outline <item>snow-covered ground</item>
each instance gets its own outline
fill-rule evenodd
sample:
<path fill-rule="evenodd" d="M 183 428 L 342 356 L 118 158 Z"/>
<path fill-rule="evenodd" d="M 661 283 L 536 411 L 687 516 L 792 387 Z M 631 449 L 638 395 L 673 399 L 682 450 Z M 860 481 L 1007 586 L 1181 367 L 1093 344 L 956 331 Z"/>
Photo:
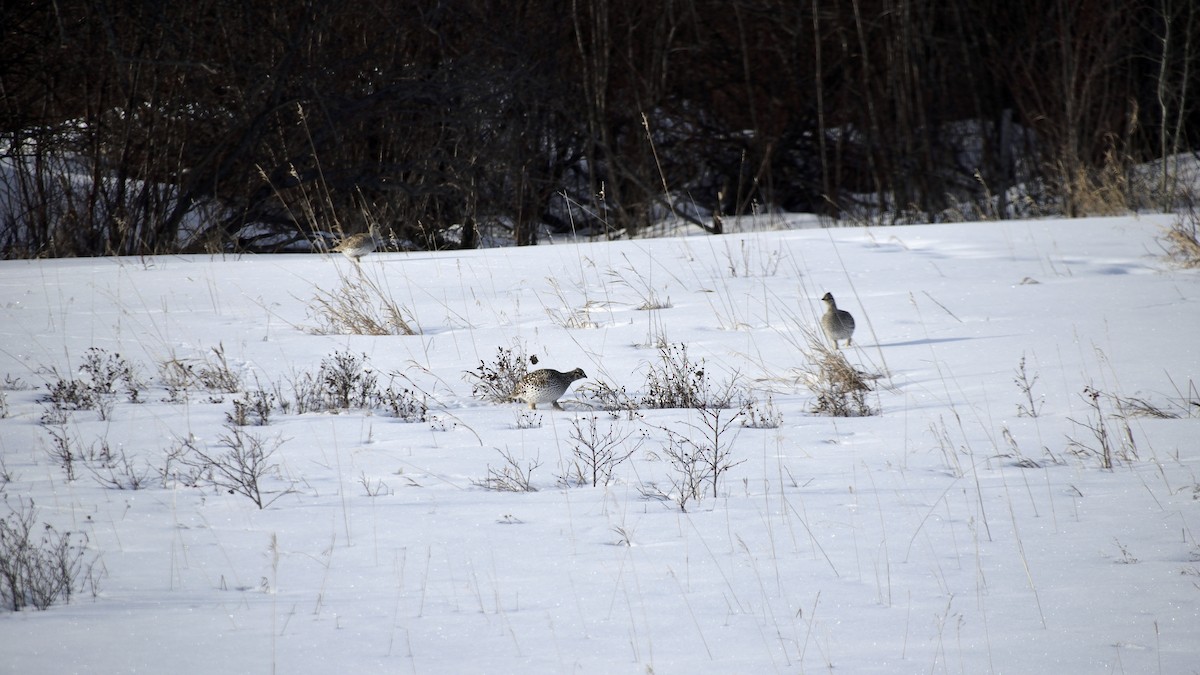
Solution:
<path fill-rule="evenodd" d="M 370 255 L 360 269 L 421 328 L 414 336 L 319 335 L 316 296 L 360 279 L 350 261 L 318 255 L 7 261 L 0 263 L 0 378 L 6 378 L 0 436 L 5 514 L 34 506 L 39 522 L 84 535 L 93 584 L 48 611 L 0 612 L 0 672 L 369 673 L 797 673 L 1191 673 L 1200 666 L 1200 274 L 1163 263 L 1158 237 L 1172 217 L 1126 218 L 772 232 L 451 252 Z M 272 410 L 268 425 L 237 428 L 275 452 L 262 486 L 273 501 L 262 511 L 246 496 L 177 481 L 181 447 L 220 454 L 237 394 L 203 390 L 168 391 L 161 363 L 217 368 L 216 348 L 246 389 L 290 397 L 293 385 L 336 354 L 363 356 L 377 378 L 428 395 L 429 420 L 406 423 L 382 409 L 298 414 Z M 763 410 L 768 398 L 783 419 L 775 429 L 732 426 L 720 440 L 732 463 L 712 495 L 678 506 L 668 429 L 701 444 L 705 417 L 691 408 L 605 413 L 585 391 L 599 383 L 641 394 L 663 344 L 681 345 L 714 384 L 731 380 Z M 827 290 L 858 319 L 849 361 L 877 380 L 867 401 L 880 415 L 840 419 L 813 415 L 804 352 Z M 538 357 L 538 367 L 586 370 L 556 412 L 476 399 L 465 375 L 513 347 Z M 137 404 L 118 392 L 103 409 L 53 413 L 46 387 L 77 378 L 89 351 L 133 365 L 144 382 Z M 605 487 L 562 482 L 592 418 L 634 452 Z M 536 492 L 505 492 L 483 487 L 508 457 L 526 470 Z M 74 481 L 62 468 L 55 433 L 76 453 Z M 1179 417 L 1133 415 L 1134 398 Z M 1112 470 L 1101 467 L 1101 429 L 1115 456 Z M 114 488 L 130 474 L 146 478 L 140 490 Z"/>

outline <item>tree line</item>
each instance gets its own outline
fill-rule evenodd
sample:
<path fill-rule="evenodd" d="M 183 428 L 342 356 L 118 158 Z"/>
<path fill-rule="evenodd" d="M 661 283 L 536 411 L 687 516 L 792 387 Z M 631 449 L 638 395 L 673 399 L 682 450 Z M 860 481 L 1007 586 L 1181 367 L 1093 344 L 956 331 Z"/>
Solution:
<path fill-rule="evenodd" d="M 894 223 L 1173 207 L 1182 189 L 1167 161 L 1157 174 L 1134 176 L 1134 166 L 1200 148 L 1200 11 L 1192 0 L 514 0 L 372 0 L 368 2 L 213 0 L 168 3 L 145 0 L 39 0 L 4 4 L 0 12 L 5 57 L 0 64 L 0 246 L 5 257 L 295 249 L 327 233 L 362 231 L 373 224 L 418 248 L 477 247 L 494 235 L 533 245 L 544 232 L 627 237 L 669 215 L 721 232 L 723 218 L 774 209 L 820 213 L 840 220 Z"/>

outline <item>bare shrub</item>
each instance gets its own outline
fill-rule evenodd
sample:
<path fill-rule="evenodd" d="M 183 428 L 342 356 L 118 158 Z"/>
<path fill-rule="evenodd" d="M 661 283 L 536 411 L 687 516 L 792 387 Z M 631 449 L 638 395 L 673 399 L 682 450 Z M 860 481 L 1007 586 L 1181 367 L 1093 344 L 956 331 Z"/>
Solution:
<path fill-rule="evenodd" d="M 406 422 L 428 422 L 428 407 L 426 394 L 411 386 L 400 386 L 394 382 L 400 375 L 393 374 L 391 383 L 385 388 L 380 387 L 378 374 L 370 367 L 367 355 L 336 351 L 332 355 L 324 359 L 316 372 L 306 372 L 294 375 L 290 380 L 291 398 L 278 393 L 261 392 L 249 398 L 251 406 L 247 414 L 249 420 L 260 414 L 256 411 L 259 406 L 269 413 L 270 402 L 279 401 L 279 406 L 285 413 L 334 412 L 350 409 L 371 409 L 382 407 L 392 416 Z M 238 407 L 235 403 L 233 422 L 237 421 Z"/>
<path fill-rule="evenodd" d="M 66 419 L 65 411 L 80 410 L 91 410 L 97 407 L 100 396 L 84 382 L 76 379 L 60 379 L 48 385 L 48 394 L 39 401 L 50 404 L 42 418 L 43 424 L 52 423 L 61 423 Z"/>
<path fill-rule="evenodd" d="M 32 501 L 18 500 L 18 508 L 0 520 L 0 602 L 15 612 L 29 606 L 44 610 L 57 601 L 67 602 L 86 579 L 95 584 L 92 568 L 94 561 L 85 561 L 86 534 L 81 533 L 59 532 L 49 523 L 38 524 L 37 511 Z"/>
<path fill-rule="evenodd" d="M 636 415 L 639 408 L 638 400 L 627 392 L 625 387 L 615 387 L 607 382 L 597 379 L 586 383 L 578 387 L 577 391 L 588 400 L 590 406 L 609 412 L 615 419 L 624 413 L 628 419 L 633 419 Z"/>
<path fill-rule="evenodd" d="M 158 363 L 159 375 L 163 385 L 167 391 L 165 401 L 175 403 L 182 402 L 195 381 L 193 367 L 178 358 L 172 357 Z"/>
<path fill-rule="evenodd" d="M 266 426 L 269 422 L 269 418 L 275 404 L 276 395 L 261 389 L 256 389 L 251 391 L 242 392 L 241 397 L 233 401 L 233 410 L 226 413 L 226 422 L 231 425 L 242 426 Z"/>
<path fill-rule="evenodd" d="M 499 468 L 488 465 L 486 478 L 472 481 L 474 485 L 491 491 L 512 492 L 534 492 L 538 489 L 532 484 L 531 478 L 532 472 L 540 466 L 540 461 L 536 458 L 523 463 L 512 455 L 511 451 L 498 451 L 504 461 Z"/>
<path fill-rule="evenodd" d="M 732 381 L 719 385 L 714 385 L 706 372 L 704 359 L 694 363 L 688 356 L 686 343 L 673 344 L 665 343 L 659 346 L 659 362 L 650 364 L 646 379 L 646 392 L 641 398 L 641 404 L 645 407 L 657 409 L 676 408 L 729 408 L 735 397 L 736 391 Z"/>
<path fill-rule="evenodd" d="M 324 359 L 316 373 L 304 373 L 292 379 L 295 410 L 297 414 L 333 411 L 352 408 L 369 408 L 379 401 L 377 377 L 372 369 L 366 367 L 367 357 L 365 353 L 357 356 L 348 352 L 335 351 L 331 356 Z"/>
<path fill-rule="evenodd" d="M 521 345 L 515 344 L 511 347 L 498 347 L 495 359 L 489 363 L 482 361 L 476 369 L 464 372 L 464 379 L 472 384 L 472 396 L 482 400 L 498 403 L 509 402 L 517 383 L 528 371 L 524 349 Z M 531 357 L 527 359 L 536 363 L 536 357 Z"/>
<path fill-rule="evenodd" d="M 46 431 L 50 435 L 51 443 L 47 454 L 65 471 L 67 481 L 74 481 L 77 477 L 76 462 L 81 460 L 80 452 L 77 443 L 71 438 L 65 424 L 57 424 L 53 425 L 46 425 Z"/>
<path fill-rule="evenodd" d="M 601 429 L 596 415 L 573 418 L 569 439 L 572 445 L 572 459 L 560 481 L 566 484 L 598 486 L 610 484 L 615 469 L 631 457 L 641 446 L 644 441 L 644 435 L 630 442 L 635 435 L 635 431 L 627 431 L 618 424 L 611 424 Z"/>
<path fill-rule="evenodd" d="M 392 416 L 406 422 L 422 422 L 427 421 L 428 411 L 426 396 L 422 393 L 410 388 L 398 388 L 390 386 L 379 394 L 380 403 L 385 407 Z"/>
<path fill-rule="evenodd" d="M 95 410 L 103 421 L 110 418 L 118 393 L 123 391 L 130 402 L 137 403 L 141 401 L 141 389 L 145 386 L 135 368 L 118 354 L 112 354 L 103 349 L 94 347 L 87 349 L 78 370 L 81 378 L 64 378 L 52 370 L 54 381 L 47 384 L 48 393 L 40 400 L 50 406 L 43 417 L 43 423 L 62 423 L 66 418 L 66 411 L 81 410 Z"/>
<path fill-rule="evenodd" d="M 363 487 L 367 497 L 375 497 L 394 494 L 394 491 L 381 479 L 372 479 L 364 472 L 360 473 L 359 482 Z"/>
<path fill-rule="evenodd" d="M 26 391 L 34 388 L 19 377 L 14 377 L 10 374 L 6 374 L 2 383 L 0 383 L 0 390 L 13 391 Z"/>
<path fill-rule="evenodd" d="M 727 471 L 746 460 L 732 460 L 731 435 L 737 434 L 735 424 L 744 413 L 740 411 L 705 406 L 698 408 L 699 422 L 687 424 L 694 433 L 686 434 L 663 427 L 659 428 L 667 433 L 667 442 L 663 448 L 663 452 L 670 462 L 674 472 L 670 479 L 672 486 L 671 497 L 682 511 L 686 511 L 688 502 L 710 496 L 719 497 L 721 479 Z"/>
<path fill-rule="evenodd" d="M 18 479 L 16 475 L 7 466 L 2 455 L 0 455 L 0 492 L 1 494 L 8 484 L 13 482 Z"/>
<path fill-rule="evenodd" d="M 269 447 L 265 439 L 252 435 L 237 426 L 226 425 L 227 433 L 218 436 L 218 444 L 223 450 L 216 452 L 203 449 L 190 439 L 177 446 L 178 452 L 173 453 L 167 462 L 180 464 L 187 471 L 183 483 L 197 487 L 213 487 L 232 494 L 240 494 L 251 499 L 260 510 L 265 508 L 291 490 L 271 492 L 264 489 L 264 481 L 271 473 L 277 473 L 278 467 L 270 458 L 283 442 L 281 438 L 274 439 Z M 175 474 L 168 466 L 164 474 Z"/>
<path fill-rule="evenodd" d="M 88 466 L 96 482 L 108 489 L 125 490 L 139 490 L 144 488 L 153 470 L 147 465 L 136 467 L 123 451 L 118 456 L 114 457 L 110 461 Z"/>
<path fill-rule="evenodd" d="M 533 429 L 540 428 L 543 424 L 543 415 L 533 410 L 521 410 L 518 415 L 516 425 L 517 429 Z"/>
<path fill-rule="evenodd" d="M 119 354 L 110 353 L 103 349 L 94 347 L 86 350 L 80 371 L 89 377 L 91 388 L 102 394 L 117 394 L 119 384 L 131 403 L 141 403 L 140 391 L 145 385 L 136 367 L 132 365 Z"/>
<path fill-rule="evenodd" d="M 748 428 L 765 429 L 774 429 L 780 427 L 784 419 L 780 410 L 774 405 L 772 396 L 768 395 L 763 403 L 752 397 L 745 401 L 741 409 L 742 425 Z"/>

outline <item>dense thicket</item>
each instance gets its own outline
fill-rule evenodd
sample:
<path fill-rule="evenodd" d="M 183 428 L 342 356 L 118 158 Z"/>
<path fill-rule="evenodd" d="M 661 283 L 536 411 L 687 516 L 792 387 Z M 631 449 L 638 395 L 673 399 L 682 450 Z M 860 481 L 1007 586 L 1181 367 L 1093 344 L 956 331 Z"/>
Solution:
<path fill-rule="evenodd" d="M 480 226 L 508 228 L 520 244 L 536 243 L 539 230 L 629 233 L 670 212 L 718 230 L 722 216 L 775 207 L 887 222 L 1002 217 L 1038 209 L 1076 214 L 1127 203 L 1131 165 L 1200 146 L 1200 11 L 1191 0 L 923 0 L 377 0 L 367 3 L 233 1 L 41 0 L 2 4 L 3 59 L 0 65 L 0 242 L 5 256 L 127 254 L 188 250 L 270 249 L 312 239 L 318 232 L 358 231 L 373 221 L 418 246 L 478 245 Z M 1165 201 L 1172 192 L 1168 170 L 1151 195 Z"/>

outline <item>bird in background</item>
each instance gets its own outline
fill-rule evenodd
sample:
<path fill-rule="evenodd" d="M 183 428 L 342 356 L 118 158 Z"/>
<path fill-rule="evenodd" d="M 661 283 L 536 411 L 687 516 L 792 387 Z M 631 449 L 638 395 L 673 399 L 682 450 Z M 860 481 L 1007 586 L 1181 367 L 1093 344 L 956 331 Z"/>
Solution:
<path fill-rule="evenodd" d="M 838 342 L 844 339 L 848 348 L 851 344 L 851 337 L 855 328 L 855 320 L 849 312 L 839 309 L 832 294 L 827 291 L 821 299 L 826 305 L 827 309 L 820 321 L 823 331 L 829 340 L 833 342 L 835 348 L 840 349 Z"/>
<path fill-rule="evenodd" d="M 364 256 L 376 250 L 382 242 L 376 225 L 370 225 L 369 232 L 353 234 L 343 239 L 332 251 L 341 253 L 354 262 L 359 263 Z"/>
<path fill-rule="evenodd" d="M 573 382 L 587 377 L 582 369 L 577 368 L 569 372 L 562 372 L 551 369 L 541 369 L 529 372 L 518 380 L 511 395 L 512 399 L 527 402 L 531 409 L 536 409 L 537 403 L 551 403 L 554 408 L 563 410 L 557 401 L 566 391 Z"/>

